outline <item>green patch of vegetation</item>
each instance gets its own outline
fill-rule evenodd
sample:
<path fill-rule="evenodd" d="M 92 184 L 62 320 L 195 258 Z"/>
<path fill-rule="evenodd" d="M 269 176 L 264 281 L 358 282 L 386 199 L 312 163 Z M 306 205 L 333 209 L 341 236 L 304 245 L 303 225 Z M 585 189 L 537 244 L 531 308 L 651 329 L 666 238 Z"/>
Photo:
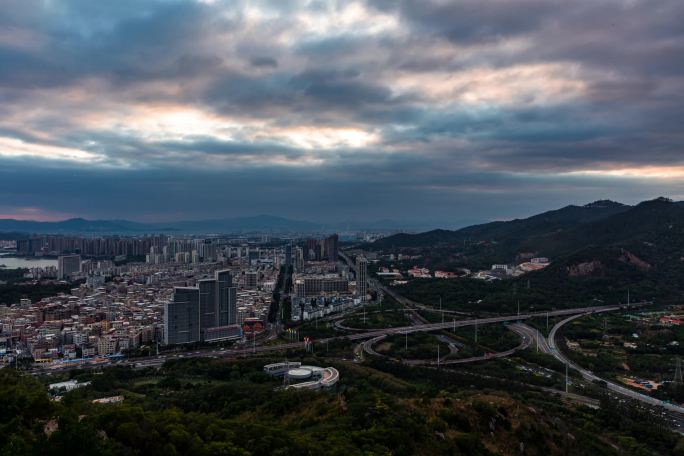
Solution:
<path fill-rule="evenodd" d="M 344 320 L 344 325 L 349 327 L 356 328 L 370 329 L 407 326 L 411 324 L 411 320 L 406 315 L 406 311 L 402 306 L 389 296 L 385 296 L 384 300 L 380 306 L 366 306 L 365 313 L 361 310 L 354 313 Z"/>
<path fill-rule="evenodd" d="M 450 354 L 449 344 L 439 339 L 433 334 L 417 332 L 405 335 L 392 335 L 380 341 L 374 348 L 377 352 L 394 358 L 398 358 L 410 360 L 416 359 L 423 360 L 431 360 L 436 362 L 439 348 L 439 355 L 442 360 Z"/>
<path fill-rule="evenodd" d="M 230 362 L 210 359 L 191 359 L 166 363 L 161 369 L 108 368 L 101 372 L 77 371 L 50 377 L 49 381 L 70 377 L 93 384 L 65 394 L 60 402 L 50 401 L 43 385 L 38 380 L 10 369 L 0 369 L 0 433 L 0 454 L 45 455 L 246 455 L 288 455 L 311 454 L 350 455 L 390 454 L 401 455 L 474 455 L 517 454 L 523 446 L 526 454 L 568 455 L 670 454 L 684 442 L 638 410 L 625 410 L 606 397 L 600 411 L 563 406 L 558 400 L 512 383 L 464 372 L 401 366 L 379 360 L 366 366 L 349 363 L 335 363 L 342 376 L 336 391 L 323 392 L 274 389 L 282 382 L 262 373 L 261 366 L 276 359 L 266 358 Z M 123 404 L 95 405 L 91 400 L 116 394 L 124 395 Z M 323 362 L 313 357 L 302 361 L 312 364 Z"/>
<path fill-rule="evenodd" d="M 0 285 L 0 305 L 9 305 L 17 303 L 23 298 L 30 299 L 32 303 L 39 301 L 44 298 L 59 295 L 57 294 L 70 292 L 71 286 L 67 284 L 33 284 L 11 283 L 13 284 Z"/>
<path fill-rule="evenodd" d="M 659 313 L 639 313 L 637 314 L 605 314 L 582 317 L 567 324 L 560 333 L 564 352 L 581 365 L 601 376 L 619 382 L 628 379 L 646 380 L 660 384 L 658 388 L 642 388 L 642 392 L 648 392 L 654 396 L 679 402 L 684 401 L 684 385 L 678 385 L 674 383 L 676 359 L 684 354 L 684 328 L 677 326 L 665 326 L 658 324 Z"/>

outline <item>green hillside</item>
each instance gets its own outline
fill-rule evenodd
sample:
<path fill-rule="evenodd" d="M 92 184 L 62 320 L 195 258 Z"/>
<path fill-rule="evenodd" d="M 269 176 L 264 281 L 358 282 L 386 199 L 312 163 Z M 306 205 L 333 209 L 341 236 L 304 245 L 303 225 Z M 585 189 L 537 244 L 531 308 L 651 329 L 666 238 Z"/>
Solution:
<path fill-rule="evenodd" d="M 0 369 L 0 413 L 0 455 L 185 455 L 189 456 L 248 455 L 485 455 L 534 455 L 635 455 L 682 454 L 684 441 L 660 425 L 656 419 L 637 410 L 627 413 L 620 404 L 604 397 L 599 410 L 564 403 L 549 394 L 506 379 L 517 372 L 500 364 L 496 377 L 479 375 L 477 371 L 465 372 L 404 367 L 380 362 L 369 366 L 338 362 L 341 378 L 336 391 L 324 392 L 275 390 L 282 383 L 260 372 L 264 360 L 230 362 L 206 359 L 168 363 L 161 369 L 110 368 L 98 373 L 73 371 L 72 376 L 91 385 L 65 394 L 60 402 L 50 401 L 45 388 L 37 380 L 8 369 Z M 121 394 L 125 401 L 112 405 L 93 404 L 92 399 Z"/>

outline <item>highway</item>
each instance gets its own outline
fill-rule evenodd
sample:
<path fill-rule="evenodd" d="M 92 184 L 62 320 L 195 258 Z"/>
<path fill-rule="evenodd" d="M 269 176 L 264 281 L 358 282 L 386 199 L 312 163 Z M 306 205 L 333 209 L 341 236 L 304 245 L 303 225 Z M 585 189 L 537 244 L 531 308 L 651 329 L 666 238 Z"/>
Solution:
<path fill-rule="evenodd" d="M 547 312 L 531 313 L 474 319 L 458 320 L 442 323 L 430 323 L 399 327 L 372 330 L 349 335 L 345 335 L 322 339 L 314 342 L 323 344 L 335 340 L 343 340 L 360 341 L 393 334 L 399 334 L 419 332 L 430 332 L 467 326 L 507 322 L 545 317 Z M 293 349 L 301 349 L 305 346 L 303 342 L 292 342 L 283 344 L 247 346 L 242 348 L 201 350 L 178 353 L 175 352 L 146 357 L 133 358 L 117 362 L 113 365 L 129 365 L 137 367 L 159 366 L 168 360 L 199 357 L 207 357 L 228 358 L 250 356 Z M 617 310 L 621 307 L 617 306 L 599 306 L 559 310 L 548 312 L 549 316 L 577 315 Z M 36 373 L 47 372 L 56 372 L 74 369 L 90 369 L 112 365 L 108 364 L 88 365 L 74 365 L 52 366 L 36 369 Z"/>
<path fill-rule="evenodd" d="M 516 323 L 510 326 L 512 327 L 515 326 L 518 330 L 526 334 L 530 338 L 532 342 L 536 342 L 537 349 L 543 353 L 551 354 L 550 348 L 549 348 L 547 340 L 541 333 L 539 330 L 523 323 Z"/>
<path fill-rule="evenodd" d="M 526 325 L 523 329 L 517 324 L 513 324 L 508 327 L 522 338 L 519 345 L 511 349 L 501 352 L 489 352 L 479 356 L 457 359 L 448 359 L 440 360 L 439 365 L 443 365 L 462 364 L 485 361 L 510 356 L 516 352 L 528 348 L 530 344 L 534 339 L 525 328 L 530 328 Z M 373 349 L 373 345 L 388 337 L 384 334 L 368 340 L 362 344 L 363 349 L 366 353 L 375 356 L 382 357 L 386 356 L 377 352 Z M 400 362 L 409 365 L 434 365 L 439 364 L 435 361 L 422 359 L 405 359 Z M 450 355 L 456 354 L 456 350 L 452 350 Z"/>
<path fill-rule="evenodd" d="M 475 319 L 453 320 L 451 322 L 437 323 L 428 323 L 408 326 L 378 329 L 368 331 L 360 333 L 332 338 L 329 340 L 344 338 L 351 340 L 361 340 L 376 337 L 381 335 L 400 334 L 418 332 L 428 332 L 451 329 L 461 327 L 475 325 L 483 325 L 495 323 L 510 322 L 529 319 L 546 317 L 547 313 L 550 317 L 582 314 L 586 314 L 619 310 L 620 306 L 597 306 L 595 307 L 588 307 L 550 311 L 537 312 Z"/>
<path fill-rule="evenodd" d="M 633 400 L 652 406 L 661 407 L 676 414 L 672 417 L 678 420 L 678 428 L 681 429 L 681 421 L 684 414 L 684 407 L 657 399 L 598 377 L 592 372 L 580 366 L 568 358 L 558 347 L 556 340 L 558 331 L 566 324 L 590 313 L 584 313 L 571 316 L 557 323 L 551 330 L 547 339 L 548 347 L 548 352 L 561 362 L 580 373 L 584 379 L 593 382 L 601 382 L 605 383 L 608 390 Z M 595 312 L 604 312 L 608 310 L 598 310 Z"/>

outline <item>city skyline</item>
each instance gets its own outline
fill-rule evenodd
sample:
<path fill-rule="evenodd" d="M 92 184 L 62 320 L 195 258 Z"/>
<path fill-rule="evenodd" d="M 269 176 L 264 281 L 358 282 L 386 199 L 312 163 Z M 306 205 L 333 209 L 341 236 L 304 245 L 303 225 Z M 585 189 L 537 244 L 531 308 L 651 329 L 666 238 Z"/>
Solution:
<path fill-rule="evenodd" d="M 61 220 L 73 217 L 161 222 L 270 214 L 301 220 L 333 221 L 395 219 L 455 226 L 520 217 L 566 205 L 609 199 L 629 204 L 661 196 L 684 200 L 684 142 L 678 120 L 683 116 L 681 2 L 608 1 L 553 2 L 537 0 L 495 1 L 482 6 L 478 1 L 240 2 L 185 0 L 94 4 L 80 0 L 29 2 L 6 0 L 0 26 L 0 219 Z"/>

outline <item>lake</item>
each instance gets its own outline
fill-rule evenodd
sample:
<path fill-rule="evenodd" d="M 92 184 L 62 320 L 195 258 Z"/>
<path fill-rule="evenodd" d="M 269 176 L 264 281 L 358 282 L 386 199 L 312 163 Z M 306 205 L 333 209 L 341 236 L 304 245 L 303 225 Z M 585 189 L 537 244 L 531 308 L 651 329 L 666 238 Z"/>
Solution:
<path fill-rule="evenodd" d="M 0 255 L 0 265 L 5 265 L 7 269 L 28 268 L 27 269 L 39 267 L 43 268 L 51 266 L 57 267 L 58 263 L 58 259 L 29 258 L 25 258 L 7 257 Z"/>

